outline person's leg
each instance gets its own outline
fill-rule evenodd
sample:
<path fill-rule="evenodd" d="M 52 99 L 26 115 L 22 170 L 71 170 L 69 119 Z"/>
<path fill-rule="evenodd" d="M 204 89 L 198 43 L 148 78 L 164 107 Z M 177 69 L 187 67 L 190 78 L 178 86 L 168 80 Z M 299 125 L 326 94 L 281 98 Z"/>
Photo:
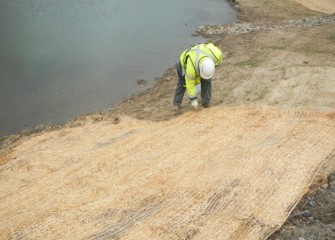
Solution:
<path fill-rule="evenodd" d="M 173 104 L 175 106 L 181 106 L 184 95 L 186 90 L 185 84 L 185 76 L 182 75 L 182 68 L 180 63 L 178 63 L 177 66 L 177 74 L 179 79 L 178 80 L 176 89 L 174 97 Z"/>
<path fill-rule="evenodd" d="M 201 92 L 202 106 L 205 107 L 209 107 L 211 100 L 212 94 L 212 90 L 211 79 L 205 80 L 206 79 L 202 79 L 201 82 Z"/>

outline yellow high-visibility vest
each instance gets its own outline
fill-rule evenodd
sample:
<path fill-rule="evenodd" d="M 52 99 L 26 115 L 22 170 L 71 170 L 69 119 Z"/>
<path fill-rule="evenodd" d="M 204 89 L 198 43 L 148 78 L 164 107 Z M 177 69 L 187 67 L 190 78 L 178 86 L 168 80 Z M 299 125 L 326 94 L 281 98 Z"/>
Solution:
<path fill-rule="evenodd" d="M 183 71 L 183 75 L 185 75 L 186 89 L 188 95 L 190 99 L 196 97 L 196 85 L 201 83 L 200 71 L 199 67 L 203 59 L 207 57 L 213 60 L 216 66 L 221 62 L 222 58 L 222 53 L 220 49 L 211 43 L 206 44 L 204 43 L 196 45 L 192 45 L 182 53 L 180 57 L 180 61 Z"/>

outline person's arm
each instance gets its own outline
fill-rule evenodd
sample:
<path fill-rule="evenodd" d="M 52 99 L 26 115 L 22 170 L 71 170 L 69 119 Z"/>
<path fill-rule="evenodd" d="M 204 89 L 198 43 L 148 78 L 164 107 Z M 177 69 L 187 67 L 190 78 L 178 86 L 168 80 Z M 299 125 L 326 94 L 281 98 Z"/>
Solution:
<path fill-rule="evenodd" d="M 185 76 L 186 87 L 186 91 L 190 100 L 191 100 L 191 105 L 195 108 L 197 108 L 198 104 L 196 92 L 196 79 L 197 77 L 195 72 L 193 66 L 189 67 L 186 67 Z"/>
<path fill-rule="evenodd" d="M 197 76 L 194 68 L 193 63 L 191 59 L 188 59 L 186 64 L 185 71 L 186 93 L 187 92 L 188 95 L 190 100 L 193 100 L 197 98 L 196 93 L 196 80 Z"/>

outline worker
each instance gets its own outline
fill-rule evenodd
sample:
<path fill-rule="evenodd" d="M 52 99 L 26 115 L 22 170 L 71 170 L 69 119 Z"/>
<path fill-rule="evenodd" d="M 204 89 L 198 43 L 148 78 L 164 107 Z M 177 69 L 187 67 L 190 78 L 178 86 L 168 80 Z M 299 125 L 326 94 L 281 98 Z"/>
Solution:
<path fill-rule="evenodd" d="M 201 92 L 201 99 L 202 107 L 206 108 L 210 106 L 212 92 L 212 88 L 211 84 L 213 76 L 215 71 L 215 67 L 221 62 L 222 58 L 222 54 L 221 50 L 212 43 L 201 43 L 203 44 L 192 45 L 181 54 L 177 67 L 178 80 L 173 102 L 174 107 L 175 111 L 180 109 L 185 92 L 186 91 L 191 102 L 191 106 L 196 109 L 198 108 L 197 92 Z"/>

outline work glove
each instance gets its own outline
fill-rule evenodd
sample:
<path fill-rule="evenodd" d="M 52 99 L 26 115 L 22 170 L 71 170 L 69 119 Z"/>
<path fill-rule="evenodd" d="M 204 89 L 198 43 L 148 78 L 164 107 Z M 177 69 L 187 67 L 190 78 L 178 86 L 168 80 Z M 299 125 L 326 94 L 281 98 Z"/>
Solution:
<path fill-rule="evenodd" d="M 199 108 L 198 107 L 198 103 L 197 99 L 195 99 L 191 101 L 191 106 L 195 109 Z"/>

